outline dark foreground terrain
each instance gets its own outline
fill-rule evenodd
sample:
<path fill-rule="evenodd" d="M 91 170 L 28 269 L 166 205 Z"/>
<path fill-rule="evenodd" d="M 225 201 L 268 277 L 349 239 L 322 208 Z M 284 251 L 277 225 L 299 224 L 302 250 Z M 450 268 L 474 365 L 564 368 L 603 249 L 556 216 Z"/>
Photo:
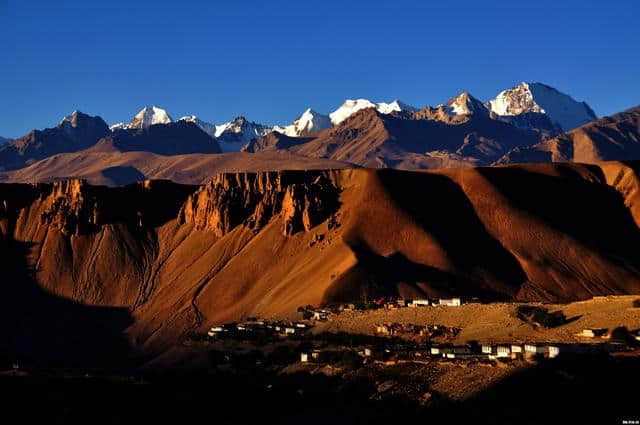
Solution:
<path fill-rule="evenodd" d="M 18 418 L 24 423 L 40 420 L 49 423 L 107 424 L 155 422 L 241 424 L 355 424 L 362 423 L 387 424 L 410 420 L 425 423 L 486 424 L 546 424 L 550 423 L 621 424 L 625 420 L 640 420 L 636 386 L 640 378 L 640 360 L 636 357 L 613 357 L 598 354 L 587 356 L 564 355 L 526 367 L 516 367 L 508 376 L 477 395 L 461 401 L 454 401 L 430 389 L 428 382 L 419 372 L 425 368 L 411 365 L 344 367 L 334 376 L 318 373 L 277 371 L 271 368 L 244 366 L 217 372 L 202 370 L 165 373 L 159 371 L 143 374 L 122 372 L 44 370 L 25 372 L 9 372 L 0 377 L 3 393 L 4 415 Z M 429 393 L 429 399 L 417 401 L 411 395 L 416 392 Z M 392 383 L 381 385 L 381 380 Z"/>

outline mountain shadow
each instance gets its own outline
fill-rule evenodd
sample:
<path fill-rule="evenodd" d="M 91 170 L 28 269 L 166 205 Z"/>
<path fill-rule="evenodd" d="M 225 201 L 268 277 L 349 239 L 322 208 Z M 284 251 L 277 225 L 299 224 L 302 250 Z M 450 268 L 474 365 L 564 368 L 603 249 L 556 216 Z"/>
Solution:
<path fill-rule="evenodd" d="M 506 300 L 510 297 L 498 292 L 482 290 L 470 280 L 428 265 L 420 264 L 412 261 L 401 253 L 395 253 L 387 257 L 377 254 L 364 241 L 360 241 L 348 243 L 356 256 L 357 263 L 340 276 L 325 292 L 323 303 L 328 304 L 335 302 L 354 301 L 369 301 L 386 296 L 396 296 L 421 298 L 427 296 L 433 298 L 452 296 L 478 297 L 490 301 Z"/>
<path fill-rule="evenodd" d="M 18 241 L 0 236 L 0 262 L 2 270 L 0 306 L 0 355 L 7 362 L 19 363 L 21 367 L 124 367 L 131 348 L 123 332 L 133 322 L 127 309 L 121 308 L 86 306 L 46 293 L 36 285 L 35 271 L 29 264 L 27 259 L 33 244 Z"/>
<path fill-rule="evenodd" d="M 378 175 L 381 182 L 396 205 L 402 209 L 430 235 L 434 238 L 456 266 L 458 281 L 475 282 L 478 291 L 500 293 L 511 297 L 528 278 L 516 258 L 495 238 L 489 234 L 466 195 L 458 185 L 446 176 L 434 174 L 381 170 Z M 471 292 L 458 286 L 457 291 Z M 415 188 L 421 188 L 417 196 Z"/>

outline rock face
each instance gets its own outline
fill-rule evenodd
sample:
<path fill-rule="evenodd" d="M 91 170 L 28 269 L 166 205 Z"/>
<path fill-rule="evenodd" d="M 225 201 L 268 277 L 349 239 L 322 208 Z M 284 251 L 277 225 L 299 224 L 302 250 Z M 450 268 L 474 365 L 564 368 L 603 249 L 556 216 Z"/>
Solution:
<path fill-rule="evenodd" d="M 180 222 L 193 224 L 196 228 L 212 230 L 218 237 L 222 237 L 242 223 L 257 232 L 274 217 L 280 215 L 283 219 L 283 235 L 290 235 L 303 230 L 308 230 L 328 218 L 337 209 L 339 188 L 331 181 L 323 170 L 310 172 L 277 172 L 222 174 L 217 176 L 187 199 L 179 217 Z"/>
<path fill-rule="evenodd" d="M 9 193 L 13 192 L 13 196 L 5 194 L 2 198 L 3 206 L 0 210 L 0 218 L 9 219 L 22 204 L 26 209 L 21 216 L 15 218 L 15 224 L 23 229 L 30 228 L 30 232 L 36 233 L 42 229 L 55 231 L 66 237 L 95 233 L 103 226 L 114 223 L 124 224 L 133 228 L 153 227 L 176 216 L 178 206 L 176 202 L 181 206 L 188 194 L 195 190 L 195 186 L 179 185 L 165 181 L 145 181 L 118 188 L 109 188 L 102 186 L 92 186 L 81 180 L 64 180 L 48 184 L 16 185 Z M 16 190 L 21 190 L 21 196 L 15 195 Z"/>

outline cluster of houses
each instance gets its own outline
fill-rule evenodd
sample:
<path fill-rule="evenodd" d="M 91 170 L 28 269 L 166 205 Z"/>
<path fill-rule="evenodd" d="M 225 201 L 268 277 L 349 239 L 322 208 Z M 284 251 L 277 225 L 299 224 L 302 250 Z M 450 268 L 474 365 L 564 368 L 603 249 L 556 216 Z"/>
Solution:
<path fill-rule="evenodd" d="M 360 356 L 368 359 L 387 357 L 397 361 L 442 360 L 488 360 L 509 359 L 514 360 L 529 359 L 535 356 L 542 356 L 546 358 L 556 358 L 560 352 L 560 346 L 545 344 L 502 344 L 500 345 L 484 345 L 476 347 L 464 346 L 433 346 L 428 349 L 416 349 L 406 350 L 399 346 L 397 350 L 387 349 L 377 352 L 373 347 L 366 347 L 357 351 Z M 334 351 L 317 349 L 309 352 L 301 352 L 300 361 L 304 363 L 322 363 Z"/>
<path fill-rule="evenodd" d="M 382 323 L 376 325 L 376 334 L 384 336 L 420 336 L 429 339 L 441 336 L 444 337 L 456 337 L 461 330 L 460 328 L 448 327 L 441 325 L 428 325 L 406 324 L 397 323 Z"/>
<path fill-rule="evenodd" d="M 251 318 L 241 323 L 228 323 L 211 327 L 207 333 L 209 337 L 215 338 L 231 334 L 236 335 L 243 333 L 260 333 L 271 336 L 290 337 L 288 336 L 299 335 L 304 333 L 311 329 L 312 325 L 301 322 L 268 321 Z"/>
<path fill-rule="evenodd" d="M 398 299 L 392 299 L 385 302 L 381 303 L 385 308 L 389 309 L 393 309 L 405 307 L 415 307 L 438 306 L 438 305 L 445 306 L 459 306 L 463 304 L 462 299 L 460 298 L 454 298 L 446 299 L 442 298 L 438 299 L 406 299 L 400 298 Z"/>
<path fill-rule="evenodd" d="M 450 359 L 459 358 L 483 358 L 491 360 L 505 358 L 516 359 L 521 359 L 531 357 L 537 355 L 541 355 L 550 358 L 554 358 L 558 356 L 560 352 L 560 348 L 556 345 L 536 344 L 513 344 L 505 345 L 482 345 L 479 352 L 467 346 L 463 347 L 431 347 L 430 354 L 439 358 L 439 356 Z"/>

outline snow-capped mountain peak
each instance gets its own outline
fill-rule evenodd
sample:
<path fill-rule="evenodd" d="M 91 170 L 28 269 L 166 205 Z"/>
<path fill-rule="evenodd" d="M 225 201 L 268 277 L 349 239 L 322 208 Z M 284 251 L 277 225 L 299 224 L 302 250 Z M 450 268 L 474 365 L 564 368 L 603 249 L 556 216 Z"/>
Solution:
<path fill-rule="evenodd" d="M 403 102 L 398 100 L 395 100 L 390 103 L 381 102 L 377 104 L 376 108 L 380 113 L 385 114 L 389 114 L 393 112 L 398 112 L 407 111 L 414 112 L 418 110 L 418 108 L 416 108 Z"/>
<path fill-rule="evenodd" d="M 201 129 L 212 137 L 215 137 L 216 131 L 216 126 L 213 124 L 204 121 L 200 119 L 194 115 L 186 116 L 182 117 L 177 121 L 191 122 L 195 124 Z"/>
<path fill-rule="evenodd" d="M 220 125 L 216 125 L 214 134 L 217 139 L 220 146 L 224 152 L 233 152 L 240 151 L 241 148 L 252 139 L 263 136 L 273 131 L 273 127 L 248 121 L 244 116 L 240 116 L 229 122 Z"/>
<path fill-rule="evenodd" d="M 486 114 L 488 111 L 481 101 L 475 98 L 467 92 L 464 92 L 448 101 L 444 107 L 445 112 L 451 115 L 469 115 L 477 113 Z"/>
<path fill-rule="evenodd" d="M 359 99 L 348 99 L 335 111 L 329 115 L 332 123 L 336 125 L 343 121 L 357 111 L 368 108 L 375 108 L 380 113 L 385 114 L 389 114 L 393 112 L 408 111 L 417 111 L 418 109 L 412 106 L 406 104 L 398 100 L 395 100 L 390 103 L 381 102 L 376 104 L 366 99 L 361 98 Z"/>
<path fill-rule="evenodd" d="M 173 120 L 164 109 L 155 106 L 151 106 L 145 107 L 136 114 L 136 115 L 128 125 L 127 128 L 145 128 L 157 124 L 167 124 L 173 122 Z"/>
<path fill-rule="evenodd" d="M 61 126 L 66 124 L 64 123 L 68 123 L 74 126 L 77 119 L 78 114 L 82 114 L 83 113 L 77 110 L 74 110 L 71 114 L 63 117 L 58 124 L 58 126 Z"/>
<path fill-rule="evenodd" d="M 126 124 L 122 122 L 118 122 L 120 123 L 113 124 L 109 126 L 110 130 L 113 132 L 114 132 L 118 130 L 126 129 L 128 128 L 127 124 Z"/>
<path fill-rule="evenodd" d="M 546 114 L 554 124 L 559 125 L 563 131 L 571 130 L 597 118 L 592 109 L 584 102 L 579 102 L 550 86 L 540 83 L 531 83 L 524 82 L 512 88 L 500 92 L 495 99 L 490 100 L 486 105 L 489 109 L 498 115 L 505 116 L 514 116 L 523 114 L 534 113 Z"/>
<path fill-rule="evenodd" d="M 332 123 L 329 116 L 319 113 L 310 108 L 308 108 L 291 124 L 285 127 L 275 126 L 273 130 L 291 137 L 297 137 L 301 135 L 316 132 L 331 127 Z"/>
<path fill-rule="evenodd" d="M 360 110 L 368 108 L 376 108 L 376 105 L 370 101 L 366 99 L 361 98 L 359 99 L 348 99 L 335 111 L 329 114 L 332 123 L 336 125 L 340 123 L 354 113 Z"/>

